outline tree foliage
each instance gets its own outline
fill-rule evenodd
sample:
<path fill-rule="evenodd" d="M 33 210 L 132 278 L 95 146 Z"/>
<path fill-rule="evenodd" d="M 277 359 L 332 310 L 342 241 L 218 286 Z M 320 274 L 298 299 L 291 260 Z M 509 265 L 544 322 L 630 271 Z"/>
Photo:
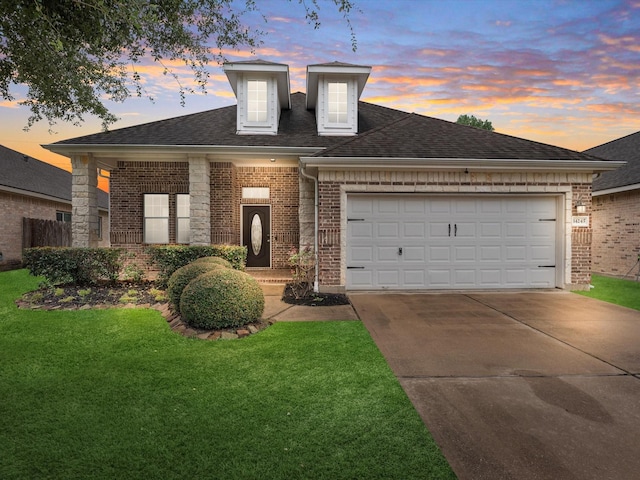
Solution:
<path fill-rule="evenodd" d="M 494 131 L 494 127 L 492 126 L 492 122 L 488 120 L 483 120 L 478 118 L 473 115 L 468 115 L 460 115 L 457 120 L 456 123 L 470 126 L 483 129 L 490 131 Z"/>
<path fill-rule="evenodd" d="M 259 12 L 254 0 L 0 0 L 0 94 L 4 100 L 15 100 L 11 91 L 17 83 L 27 86 L 26 98 L 18 103 L 28 106 L 31 111 L 28 126 L 46 118 L 51 126 L 59 120 L 80 124 L 87 113 L 101 118 L 104 128 L 118 120 L 105 105 L 105 99 L 120 102 L 133 95 L 144 96 L 144 80 L 140 66 L 143 62 L 152 61 L 162 66 L 164 74 L 174 77 L 183 103 L 185 94 L 191 90 L 180 83 L 173 65 L 190 66 L 197 88 L 206 91 L 208 77 L 207 64 L 224 60 L 223 50 L 246 48 L 253 50 L 261 44 L 262 32 L 247 25 L 243 20 L 249 12 Z M 319 0 L 288 0 L 303 6 L 306 20 L 316 28 L 320 27 Z M 351 31 L 352 49 L 357 48 L 349 14 L 355 8 L 351 0 L 323 0 L 333 5 L 342 13 Z"/>

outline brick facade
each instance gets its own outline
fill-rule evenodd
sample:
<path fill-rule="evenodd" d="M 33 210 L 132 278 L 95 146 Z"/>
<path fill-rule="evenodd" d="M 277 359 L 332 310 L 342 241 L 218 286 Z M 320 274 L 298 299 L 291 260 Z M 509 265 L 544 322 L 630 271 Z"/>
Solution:
<path fill-rule="evenodd" d="M 591 253 L 591 229 L 570 226 L 576 200 L 581 196 L 589 211 L 591 203 L 591 175 L 582 173 L 534 173 L 530 172 L 514 173 L 415 172 L 373 171 L 319 171 L 319 201 L 320 205 L 319 220 L 319 283 L 324 291 L 343 289 L 346 282 L 346 194 L 352 192 L 390 193 L 507 194 L 556 194 L 561 200 L 561 207 L 564 212 L 564 237 L 566 258 L 557 260 L 558 268 L 563 268 L 566 288 L 587 288 L 590 281 Z"/>
<path fill-rule="evenodd" d="M 2 212 L 2 227 L 0 231 L 0 250 L 3 258 L 0 263 L 15 262 L 22 260 L 22 218 L 33 218 L 47 220 L 56 220 L 56 211 L 72 213 L 71 203 L 58 202 L 16 193 L 0 192 L 0 212 Z M 105 212 L 101 212 L 103 233 L 98 245 L 102 247 L 109 246 L 109 225 L 108 216 Z"/>
<path fill-rule="evenodd" d="M 640 253 L 640 218 L 638 214 L 638 207 L 640 203 L 640 190 L 629 191 L 593 197 L 593 263 L 592 268 L 594 273 L 598 273 L 615 276 L 636 275 L 639 270 L 636 264 Z"/>
<path fill-rule="evenodd" d="M 298 167 L 279 167 L 237 166 L 230 162 L 210 162 L 210 200 L 211 244 L 240 244 L 242 204 L 263 204 L 271 206 L 271 268 L 287 268 L 291 249 L 298 246 L 299 233 L 298 220 L 299 191 L 298 178 Z M 143 193 L 169 193 L 169 243 L 175 243 L 176 194 L 189 193 L 189 162 L 152 162 L 120 161 L 115 169 L 111 171 L 111 207 L 113 221 L 111 239 L 113 246 L 124 247 L 134 252 L 144 260 L 143 227 Z M 269 199 L 258 199 L 242 198 L 242 187 L 268 187 L 270 192 Z"/>

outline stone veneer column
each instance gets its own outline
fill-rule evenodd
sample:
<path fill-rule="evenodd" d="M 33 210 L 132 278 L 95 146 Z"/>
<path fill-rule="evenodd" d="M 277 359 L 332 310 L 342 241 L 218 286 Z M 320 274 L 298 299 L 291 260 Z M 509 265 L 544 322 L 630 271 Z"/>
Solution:
<path fill-rule="evenodd" d="M 210 163 L 205 156 L 189 156 L 189 181 L 190 203 L 190 229 L 191 233 L 190 242 L 191 245 L 211 245 L 211 239 L 210 190 L 211 192 L 210 177 Z"/>
<path fill-rule="evenodd" d="M 71 159 L 72 167 L 72 247 L 98 247 L 98 221 L 97 188 L 98 178 L 96 160 L 90 155 L 73 155 Z"/>

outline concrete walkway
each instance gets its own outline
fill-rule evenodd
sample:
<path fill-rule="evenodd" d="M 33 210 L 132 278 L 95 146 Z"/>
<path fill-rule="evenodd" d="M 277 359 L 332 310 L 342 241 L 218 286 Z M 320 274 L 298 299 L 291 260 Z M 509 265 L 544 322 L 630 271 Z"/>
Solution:
<path fill-rule="evenodd" d="M 456 473 L 460 479 L 640 479 L 640 312 L 564 292 L 527 293 L 419 294 L 351 294 L 350 298 L 356 310 Z"/>

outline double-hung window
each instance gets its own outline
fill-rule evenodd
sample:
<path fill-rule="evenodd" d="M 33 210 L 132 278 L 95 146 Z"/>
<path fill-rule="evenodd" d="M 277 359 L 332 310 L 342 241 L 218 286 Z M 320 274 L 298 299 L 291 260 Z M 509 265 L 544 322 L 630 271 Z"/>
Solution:
<path fill-rule="evenodd" d="M 144 194 L 144 243 L 153 244 L 165 244 L 169 243 L 169 194 Z"/>
<path fill-rule="evenodd" d="M 176 194 L 176 243 L 185 244 L 190 243 L 190 198 L 189 194 Z"/>

